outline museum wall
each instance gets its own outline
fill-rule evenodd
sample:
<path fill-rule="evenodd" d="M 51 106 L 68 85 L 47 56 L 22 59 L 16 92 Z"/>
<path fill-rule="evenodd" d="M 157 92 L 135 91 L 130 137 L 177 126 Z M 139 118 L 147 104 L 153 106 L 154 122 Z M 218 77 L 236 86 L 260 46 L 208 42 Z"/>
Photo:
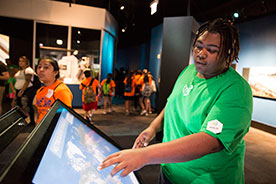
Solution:
<path fill-rule="evenodd" d="M 69 25 L 73 26 L 100 30 L 106 28 L 110 32 L 115 32 L 110 28 L 113 26 L 106 25 L 106 16 L 105 18 L 106 10 L 104 9 L 91 7 L 80 5 L 72 4 L 70 8 L 69 3 L 46 0 L 10 0 L 8 1 L 0 1 L 0 16 L 5 16 L 9 17 L 25 19 L 29 19 L 39 21 L 46 23 L 65 25 Z"/>
<path fill-rule="evenodd" d="M 276 61 L 275 57 L 276 49 L 276 14 L 273 15 L 247 22 L 239 25 L 241 41 L 240 58 L 237 69 L 240 74 L 242 74 L 243 68 L 260 67 L 266 67 L 270 68 L 272 67 L 276 68 Z M 271 126 L 276 127 L 276 118 L 275 114 L 276 110 L 276 100 L 258 98 L 254 97 L 253 115 L 252 120 Z M 275 89 L 276 79 L 271 83 L 271 87 L 273 84 Z"/>
<path fill-rule="evenodd" d="M 149 43 L 142 43 L 142 44 L 125 48 L 122 48 L 118 49 L 116 62 L 115 67 L 118 70 L 123 67 L 125 69 L 129 71 L 131 70 L 135 70 L 139 69 L 143 70 L 145 68 L 149 69 Z"/>

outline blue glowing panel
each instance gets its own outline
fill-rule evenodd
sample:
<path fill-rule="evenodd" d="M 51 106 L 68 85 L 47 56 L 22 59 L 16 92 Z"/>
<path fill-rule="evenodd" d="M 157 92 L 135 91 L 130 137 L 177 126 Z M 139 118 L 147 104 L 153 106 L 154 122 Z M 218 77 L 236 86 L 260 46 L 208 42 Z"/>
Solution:
<path fill-rule="evenodd" d="M 76 183 L 99 184 L 137 184 L 138 182 L 133 172 L 126 177 L 120 177 L 120 173 L 119 173 L 112 177 L 110 174 L 113 166 L 99 171 L 97 169 L 101 162 L 109 155 L 120 150 L 107 141 L 92 129 L 87 126 L 65 109 L 63 109 L 56 126 L 45 151 L 41 161 L 32 181 L 34 184 L 47 184 Z"/>

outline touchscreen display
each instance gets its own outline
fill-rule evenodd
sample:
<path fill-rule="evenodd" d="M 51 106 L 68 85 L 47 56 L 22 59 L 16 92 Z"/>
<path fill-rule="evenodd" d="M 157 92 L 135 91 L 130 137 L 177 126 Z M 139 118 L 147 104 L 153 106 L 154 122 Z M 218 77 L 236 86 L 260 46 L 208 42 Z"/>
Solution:
<path fill-rule="evenodd" d="M 126 177 L 120 177 L 120 173 L 119 173 L 112 177 L 110 174 L 114 166 L 98 171 L 97 168 L 104 159 L 109 155 L 115 152 L 119 151 L 119 149 L 105 139 L 96 132 L 83 123 L 72 114 L 64 108 L 63 108 L 53 133 L 33 178 L 32 182 L 36 184 L 55 184 L 68 183 L 91 184 L 137 184 L 139 183 L 133 172 Z"/>

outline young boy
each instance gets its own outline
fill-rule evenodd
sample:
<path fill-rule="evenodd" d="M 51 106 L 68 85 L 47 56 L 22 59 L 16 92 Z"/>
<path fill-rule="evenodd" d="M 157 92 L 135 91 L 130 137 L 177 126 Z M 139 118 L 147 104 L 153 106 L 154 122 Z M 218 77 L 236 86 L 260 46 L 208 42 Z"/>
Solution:
<path fill-rule="evenodd" d="M 91 124 L 92 122 L 92 117 L 95 110 L 97 110 L 97 102 L 98 98 L 96 94 L 97 94 L 96 92 L 97 88 L 100 89 L 100 85 L 98 80 L 92 77 L 91 76 L 91 70 L 88 68 L 84 70 L 85 79 L 81 82 L 79 89 L 82 90 L 82 96 L 83 108 L 85 111 L 85 119 L 89 120 Z"/>
<path fill-rule="evenodd" d="M 9 97 L 11 101 L 11 108 L 15 107 L 15 97 L 16 91 L 14 86 L 16 81 L 16 80 L 14 76 L 17 71 L 17 69 L 16 68 L 12 68 L 10 71 L 10 78 L 8 79 L 9 87 Z"/>

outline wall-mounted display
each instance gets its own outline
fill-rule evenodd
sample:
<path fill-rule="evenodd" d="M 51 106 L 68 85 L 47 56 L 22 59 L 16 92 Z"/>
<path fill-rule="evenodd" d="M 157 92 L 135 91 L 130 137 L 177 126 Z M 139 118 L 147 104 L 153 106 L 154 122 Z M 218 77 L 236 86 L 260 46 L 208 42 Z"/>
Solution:
<path fill-rule="evenodd" d="M 243 77 L 247 80 L 250 85 L 252 89 L 253 96 L 256 97 L 271 99 L 276 100 L 276 67 L 252 67 L 250 68 L 243 68 Z"/>

